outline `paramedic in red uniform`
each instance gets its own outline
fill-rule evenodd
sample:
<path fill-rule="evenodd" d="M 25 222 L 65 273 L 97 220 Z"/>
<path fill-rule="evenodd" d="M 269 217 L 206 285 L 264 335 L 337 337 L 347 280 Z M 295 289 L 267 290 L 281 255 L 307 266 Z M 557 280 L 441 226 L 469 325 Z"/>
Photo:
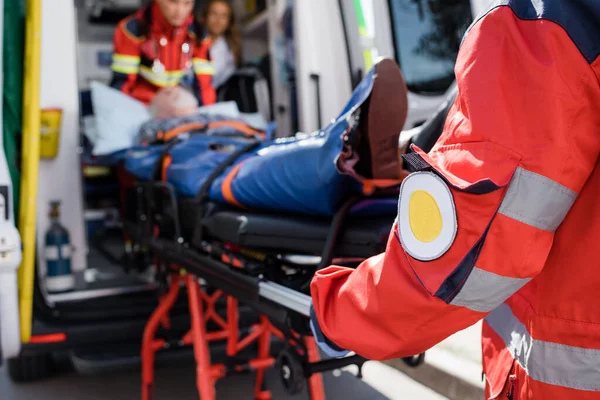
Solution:
<path fill-rule="evenodd" d="M 499 0 L 466 31 L 455 68 L 459 94 L 448 116 L 441 138 L 427 155 L 418 149 L 404 157 L 414 172 L 404 180 L 400 192 L 398 212 L 385 253 L 364 261 L 356 270 L 334 266 L 318 271 L 311 285 L 313 303 L 311 327 L 322 348 L 334 356 L 342 356 L 349 350 L 370 359 L 387 359 L 415 355 L 425 351 L 452 334 L 483 319 L 482 346 L 487 399 L 600 399 L 600 161 L 600 0 Z"/>
<path fill-rule="evenodd" d="M 168 91 L 175 87 L 186 87 L 196 96 L 199 106 L 213 104 L 216 100 L 216 94 L 212 84 L 213 67 L 209 59 L 210 41 L 202 29 L 195 21 L 193 14 L 194 0 L 154 0 L 135 14 L 118 23 L 114 36 L 114 48 L 112 69 L 113 75 L 111 86 L 149 105 L 157 93 L 162 90 Z"/>

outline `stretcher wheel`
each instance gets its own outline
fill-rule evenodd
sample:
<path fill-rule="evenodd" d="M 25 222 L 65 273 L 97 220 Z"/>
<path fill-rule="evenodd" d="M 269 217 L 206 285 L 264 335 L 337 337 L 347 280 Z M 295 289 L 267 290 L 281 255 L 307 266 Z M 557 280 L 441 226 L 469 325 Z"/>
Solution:
<path fill-rule="evenodd" d="M 402 360 L 409 366 L 415 368 L 413 367 L 417 367 L 420 365 L 424 362 L 425 354 L 426 353 L 422 353 L 420 354 L 415 356 L 402 358 L 404 359 Z"/>
<path fill-rule="evenodd" d="M 280 377 L 287 392 L 291 395 L 295 395 L 303 392 L 306 379 L 305 379 L 302 365 L 297 358 L 287 350 L 283 350 L 279 355 L 277 362 L 280 373 Z"/>
<path fill-rule="evenodd" d="M 30 355 L 21 355 L 15 358 L 10 358 L 8 361 L 8 372 L 10 377 L 13 382 L 30 382 L 44 379 L 52 376 L 55 366 L 52 358 L 50 354 L 34 354 Z"/>

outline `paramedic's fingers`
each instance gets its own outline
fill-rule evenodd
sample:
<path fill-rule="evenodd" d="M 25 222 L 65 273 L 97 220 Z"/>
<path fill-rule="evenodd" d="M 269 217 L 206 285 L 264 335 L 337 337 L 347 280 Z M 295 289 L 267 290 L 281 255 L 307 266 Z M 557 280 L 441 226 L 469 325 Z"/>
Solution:
<path fill-rule="evenodd" d="M 314 310 L 313 306 L 311 304 L 310 313 L 310 327 L 314 337 L 317 343 L 321 350 L 325 352 L 329 356 L 335 358 L 340 358 L 344 357 L 350 353 L 350 352 L 341 348 L 334 343 L 325 336 L 322 332 L 320 328 L 319 323 Z"/>

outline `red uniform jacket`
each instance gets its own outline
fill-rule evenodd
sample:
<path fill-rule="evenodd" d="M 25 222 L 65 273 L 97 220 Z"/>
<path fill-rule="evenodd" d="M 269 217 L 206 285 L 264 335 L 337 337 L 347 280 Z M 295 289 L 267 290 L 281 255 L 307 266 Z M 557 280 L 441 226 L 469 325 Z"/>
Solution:
<path fill-rule="evenodd" d="M 116 88 L 149 105 L 156 92 L 161 88 L 182 85 L 191 89 L 201 105 L 215 104 L 216 94 L 212 84 L 213 68 L 209 58 L 210 40 L 206 38 L 198 38 L 193 17 L 189 17 L 188 22 L 181 27 L 174 27 L 168 23 L 157 5 L 154 2 L 119 23 L 114 34 L 113 75 L 111 86 Z"/>
<path fill-rule="evenodd" d="M 470 27 L 461 46 L 455 69 L 459 94 L 448 116 L 442 136 L 428 155 L 418 149 L 406 158 L 417 170 L 402 182 L 397 216 L 385 253 L 367 260 L 355 269 L 333 266 L 318 272 L 312 282 L 313 330 L 325 349 L 350 350 L 371 359 L 387 359 L 415 355 L 425 351 L 452 334 L 483 319 L 483 359 L 486 381 L 486 399 L 600 399 L 600 187 L 600 1 L 594 0 L 496 0 L 490 10 Z"/>

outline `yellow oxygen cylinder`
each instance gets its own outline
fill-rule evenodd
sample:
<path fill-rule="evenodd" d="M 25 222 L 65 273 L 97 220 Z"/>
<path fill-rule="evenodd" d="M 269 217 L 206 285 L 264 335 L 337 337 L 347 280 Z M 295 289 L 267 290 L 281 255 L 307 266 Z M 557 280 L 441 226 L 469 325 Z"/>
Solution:
<path fill-rule="evenodd" d="M 34 273 L 36 248 L 36 216 L 40 147 L 40 127 L 41 123 L 40 106 L 41 14 L 41 0 L 27 0 L 26 9 L 26 27 L 24 71 L 22 141 L 22 168 L 21 189 L 18 226 L 23 246 L 23 256 L 21 265 L 19 269 L 19 295 L 21 338 L 23 343 L 28 343 L 31 335 Z"/>

